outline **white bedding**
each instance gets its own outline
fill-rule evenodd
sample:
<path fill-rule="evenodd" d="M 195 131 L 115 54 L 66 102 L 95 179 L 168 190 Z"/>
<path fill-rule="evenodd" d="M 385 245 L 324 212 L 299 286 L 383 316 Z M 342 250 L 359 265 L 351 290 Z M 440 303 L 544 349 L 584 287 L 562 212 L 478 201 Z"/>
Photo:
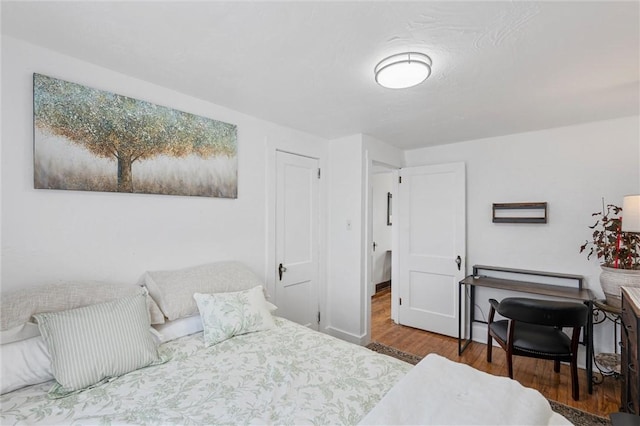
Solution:
<path fill-rule="evenodd" d="M 167 363 L 138 370 L 88 390 L 57 400 L 47 399 L 46 394 L 53 382 L 33 386 L 2 395 L 0 399 L 0 424 L 179 424 L 356 424 L 412 366 L 398 360 L 308 329 L 278 317 L 276 329 L 237 336 L 208 348 L 204 347 L 202 332 L 162 344 L 159 351 L 171 358 Z"/>
<path fill-rule="evenodd" d="M 564 418 L 552 412 L 547 401 L 535 390 L 524 388 L 515 381 L 490 375 L 434 355 L 429 355 L 415 367 L 398 360 L 311 330 L 277 317 L 275 329 L 237 336 L 210 347 L 204 347 L 202 332 L 161 344 L 160 353 L 170 359 L 167 363 L 140 369 L 85 391 L 57 400 L 48 399 L 46 395 L 53 382 L 28 387 L 0 396 L 0 424 L 181 424 L 347 424 L 469 424 L 563 424 Z"/>
<path fill-rule="evenodd" d="M 484 373 L 464 364 L 454 362 L 435 354 L 429 354 L 396 384 L 360 423 L 364 425 L 546 425 L 572 424 L 563 417 L 552 411 L 548 402 L 538 391 L 520 385 L 517 381 Z"/>

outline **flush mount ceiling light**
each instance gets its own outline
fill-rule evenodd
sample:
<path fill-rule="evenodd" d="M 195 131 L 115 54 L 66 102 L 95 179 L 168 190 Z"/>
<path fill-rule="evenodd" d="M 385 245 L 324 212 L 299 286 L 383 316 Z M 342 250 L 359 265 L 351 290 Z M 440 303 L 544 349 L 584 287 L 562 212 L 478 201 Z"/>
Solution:
<path fill-rule="evenodd" d="M 384 87 L 394 89 L 408 88 L 419 84 L 428 78 L 431 72 L 431 68 L 432 62 L 430 57 L 425 54 L 417 52 L 406 52 L 390 56 L 384 59 L 377 64 L 374 70 L 376 82 Z"/>

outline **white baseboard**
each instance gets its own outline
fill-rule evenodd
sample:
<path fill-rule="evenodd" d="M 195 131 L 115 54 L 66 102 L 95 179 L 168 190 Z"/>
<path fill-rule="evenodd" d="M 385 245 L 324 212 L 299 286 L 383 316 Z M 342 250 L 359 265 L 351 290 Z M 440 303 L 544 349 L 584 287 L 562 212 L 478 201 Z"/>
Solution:
<path fill-rule="evenodd" d="M 366 345 L 371 342 L 369 338 L 368 340 L 366 335 L 355 335 L 351 333 L 329 326 L 324 329 L 325 333 L 342 340 L 362 346 Z"/>

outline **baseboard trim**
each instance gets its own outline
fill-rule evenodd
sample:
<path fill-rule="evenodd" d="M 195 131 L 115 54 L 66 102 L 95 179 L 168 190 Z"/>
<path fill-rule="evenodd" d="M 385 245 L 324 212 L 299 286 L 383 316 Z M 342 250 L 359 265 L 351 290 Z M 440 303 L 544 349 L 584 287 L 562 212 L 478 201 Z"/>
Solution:
<path fill-rule="evenodd" d="M 377 293 L 387 288 L 390 288 L 391 286 L 391 282 L 389 279 L 388 281 L 382 282 L 378 284 L 375 285 L 375 292 Z"/>
<path fill-rule="evenodd" d="M 325 328 L 325 333 L 332 336 L 348 342 L 363 346 L 369 343 L 371 339 L 367 339 L 366 335 L 359 336 L 330 326 Z"/>

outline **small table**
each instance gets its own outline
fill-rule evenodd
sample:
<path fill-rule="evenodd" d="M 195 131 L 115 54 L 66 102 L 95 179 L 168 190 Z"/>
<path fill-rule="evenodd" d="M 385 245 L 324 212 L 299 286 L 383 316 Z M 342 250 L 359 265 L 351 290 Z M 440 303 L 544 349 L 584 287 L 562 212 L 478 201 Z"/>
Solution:
<path fill-rule="evenodd" d="M 618 352 L 619 339 L 618 338 L 618 327 L 621 321 L 621 308 L 607 304 L 606 300 L 601 299 L 597 300 L 593 300 L 593 324 L 600 324 L 607 320 L 613 322 L 614 332 L 614 353 L 602 353 L 594 354 L 594 364 L 602 377 L 599 381 L 594 375 L 593 377 L 594 383 L 601 383 L 605 376 L 619 377 L 621 370 L 621 356 Z"/>

